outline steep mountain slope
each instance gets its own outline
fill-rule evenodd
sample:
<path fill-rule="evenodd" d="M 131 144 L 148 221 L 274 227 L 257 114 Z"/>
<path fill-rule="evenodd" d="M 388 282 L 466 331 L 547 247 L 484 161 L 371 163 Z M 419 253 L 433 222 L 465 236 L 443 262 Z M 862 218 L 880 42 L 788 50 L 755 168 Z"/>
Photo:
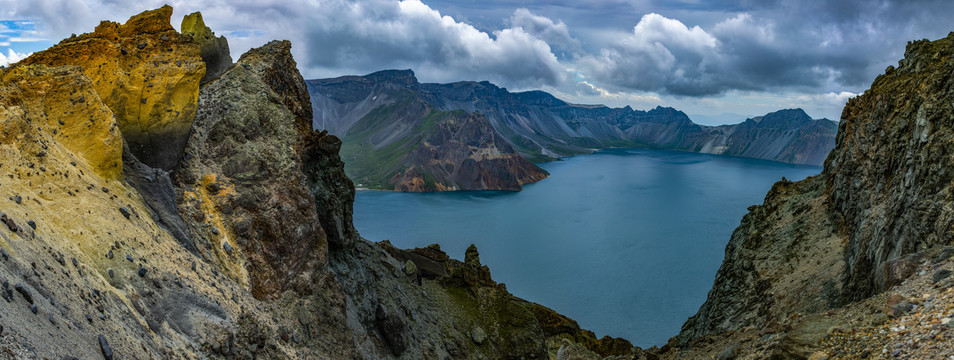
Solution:
<path fill-rule="evenodd" d="M 924 40 L 910 43 L 897 68 L 889 66 L 864 94 L 849 101 L 843 112 L 835 148 L 826 160 L 824 171 L 819 175 L 796 183 L 785 181 L 776 184 L 766 197 L 764 205 L 752 207 L 726 247 L 726 255 L 707 300 L 698 313 L 687 321 L 678 339 L 684 345 L 699 337 L 751 328 L 773 328 L 799 314 L 816 313 L 864 299 L 898 285 L 922 267 L 921 277 L 938 270 L 937 266 L 953 254 L 944 247 L 954 244 L 954 212 L 952 206 L 954 151 L 954 107 L 954 37 L 953 33 L 946 38 L 931 42 Z M 937 286 L 950 287 L 939 276 Z M 912 309 L 889 303 L 904 312 Z"/>
<path fill-rule="evenodd" d="M 413 100 L 406 100 L 371 112 L 355 124 L 343 141 L 345 166 L 351 177 L 362 186 L 415 192 L 457 190 L 521 190 L 521 185 L 544 179 L 548 174 L 519 155 L 496 133 L 485 118 L 478 113 L 467 114 L 461 111 L 440 112 Z M 398 118 L 381 119 L 392 114 L 403 114 Z"/>
<path fill-rule="evenodd" d="M 387 70 L 363 76 L 352 76 L 306 81 L 314 110 L 314 125 L 343 138 L 345 145 L 343 153 L 346 159 L 357 159 L 352 142 L 376 149 L 386 149 L 388 159 L 402 159 L 402 168 L 414 167 L 426 177 L 442 177 L 424 169 L 426 160 L 407 155 L 415 148 L 408 146 L 391 146 L 396 143 L 414 143 L 418 133 L 430 131 L 432 111 L 461 111 L 481 114 L 498 134 L 520 154 L 534 161 L 550 160 L 556 157 L 590 152 L 597 148 L 614 147 L 646 147 L 758 158 L 791 163 L 820 165 L 833 146 L 837 124 L 825 119 L 813 120 L 800 109 L 783 110 L 737 124 L 713 127 L 695 124 L 681 111 L 660 107 L 647 111 L 591 105 L 578 105 L 567 103 L 541 91 L 513 93 L 487 82 L 462 82 L 447 84 L 420 84 L 410 70 Z M 402 170 L 390 164 L 376 167 L 377 174 L 368 178 L 368 170 L 346 169 L 352 177 L 382 188 L 381 180 L 404 176 Z M 496 165 L 496 172 L 510 172 L 517 178 L 525 177 L 519 172 L 525 166 L 509 167 Z M 374 136 L 364 133 L 368 128 L 388 129 Z M 472 139 L 458 138 L 463 143 Z M 442 159 L 446 164 L 455 159 Z"/>
<path fill-rule="evenodd" d="M 422 100 L 414 90 L 418 85 L 415 79 L 406 72 L 380 72 L 368 77 L 346 77 L 323 82 L 325 88 L 335 88 L 334 97 L 315 96 L 314 89 L 310 89 L 316 126 L 329 126 L 330 130 L 346 127 L 346 131 L 331 132 L 342 136 L 343 146 L 342 150 L 346 171 L 360 186 L 418 192 L 457 190 L 520 190 L 522 185 L 544 179 L 547 173 L 521 156 L 497 133 L 484 116 L 476 112 L 470 114 L 460 111 L 442 111 Z"/>
<path fill-rule="evenodd" d="M 199 94 L 190 102 L 172 104 L 195 109 L 195 116 L 181 119 L 189 131 L 162 133 L 171 149 L 155 148 L 176 155 L 171 172 L 139 161 L 109 100 L 129 85 L 122 71 L 110 74 L 83 67 L 110 67 L 113 60 L 137 70 L 155 65 L 152 56 L 131 59 L 106 56 L 74 66 L 55 66 L 80 48 L 68 40 L 10 68 L 0 69 L 0 193 L 0 305 L 3 309 L 0 343 L 1 358 L 139 358 L 287 358 L 291 359 L 472 358 L 544 358 L 564 348 L 587 349 L 605 356 L 644 354 L 623 339 L 597 338 L 573 321 L 542 306 L 512 296 L 503 284 L 495 283 L 472 246 L 462 262 L 451 259 L 436 246 L 404 251 L 385 243 L 373 244 L 359 237 L 350 220 L 355 187 L 344 174 L 337 137 L 311 129 L 311 103 L 287 42 L 275 41 L 250 51 L 199 89 L 204 64 L 167 68 L 149 76 L 155 84 L 168 84 L 171 79 L 191 79 L 180 87 L 153 86 L 144 102 L 158 106 L 178 93 Z M 165 58 L 198 58 L 196 39 L 181 36 L 168 24 L 173 10 L 167 6 L 135 16 L 123 25 L 105 22 L 97 29 L 121 29 L 122 35 L 147 42 L 179 39 L 163 45 Z M 165 123 L 168 118 L 143 116 L 133 122 L 148 128 L 151 122 Z M 78 39 L 95 39 L 98 34 L 83 34 Z M 121 44 L 110 43 L 103 46 L 121 49 Z"/>

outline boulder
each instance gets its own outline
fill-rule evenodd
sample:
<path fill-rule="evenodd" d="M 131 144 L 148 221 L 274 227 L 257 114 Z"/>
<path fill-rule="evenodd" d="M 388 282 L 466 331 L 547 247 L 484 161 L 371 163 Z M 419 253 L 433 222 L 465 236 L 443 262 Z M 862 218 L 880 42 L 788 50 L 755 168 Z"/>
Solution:
<path fill-rule="evenodd" d="M 888 289 L 901 284 L 902 282 L 915 273 L 920 262 L 920 258 L 919 254 L 910 254 L 910 255 L 890 260 L 884 263 L 882 267 L 883 288 Z"/>
<path fill-rule="evenodd" d="M 952 271 L 947 269 L 943 269 L 936 272 L 932 275 L 932 283 L 937 283 L 949 277 L 952 273 Z"/>
<path fill-rule="evenodd" d="M 479 326 L 474 326 L 471 332 L 471 339 L 475 344 L 480 345 L 484 343 L 487 339 L 487 335 L 485 331 Z"/>
<path fill-rule="evenodd" d="M 418 274 L 418 270 L 416 265 L 415 264 L 412 260 L 407 260 L 405 263 L 404 267 L 404 271 L 407 276 L 415 276 Z"/>
<path fill-rule="evenodd" d="M 406 339 L 407 326 L 400 317 L 389 313 L 382 304 L 378 304 L 375 313 L 375 324 L 378 330 L 388 347 L 395 356 L 400 356 L 407 347 Z"/>

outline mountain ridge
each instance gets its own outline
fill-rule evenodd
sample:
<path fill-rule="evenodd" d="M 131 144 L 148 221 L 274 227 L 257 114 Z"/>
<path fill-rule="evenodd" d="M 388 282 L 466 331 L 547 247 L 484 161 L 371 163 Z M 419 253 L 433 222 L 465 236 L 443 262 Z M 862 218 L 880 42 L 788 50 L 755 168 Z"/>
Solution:
<path fill-rule="evenodd" d="M 342 137 L 345 144 L 355 141 L 379 148 L 387 145 L 369 139 L 349 139 L 351 127 L 374 112 L 377 122 L 406 121 L 410 111 L 382 110 L 409 97 L 420 103 L 440 111 L 461 111 L 483 115 L 499 135 L 521 156 L 533 162 L 546 161 L 609 147 L 643 147 L 757 158 L 790 163 L 820 165 L 828 151 L 833 147 L 837 124 L 827 119 L 812 119 L 800 109 L 785 109 L 733 125 L 707 126 L 693 123 L 686 114 L 676 109 L 658 106 L 646 111 L 597 105 L 571 104 L 543 91 L 510 92 L 487 81 L 463 81 L 443 84 L 418 82 L 412 70 L 385 70 L 362 76 L 350 76 L 306 81 L 312 100 L 315 116 L 314 124 Z M 385 179 L 403 170 L 393 168 L 389 176 L 375 175 L 374 188 L 388 188 Z M 369 183 L 367 173 L 348 166 L 346 170 L 350 176 Z M 356 159 L 347 149 L 342 155 L 347 159 Z M 423 167 L 412 159 L 407 166 Z M 398 153 L 391 156 L 402 157 L 407 153 Z M 503 167 L 499 172 L 510 171 Z"/>

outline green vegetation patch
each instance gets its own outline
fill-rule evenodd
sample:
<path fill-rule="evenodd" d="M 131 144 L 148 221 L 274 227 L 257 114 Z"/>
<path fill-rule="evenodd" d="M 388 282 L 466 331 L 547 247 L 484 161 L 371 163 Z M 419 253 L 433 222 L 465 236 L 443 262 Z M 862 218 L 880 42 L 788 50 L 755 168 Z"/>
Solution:
<path fill-rule="evenodd" d="M 391 105 L 378 107 L 359 120 L 342 139 L 342 147 L 340 153 L 345 163 L 345 172 L 354 181 L 362 187 L 377 189 L 389 189 L 393 187 L 389 182 L 396 174 L 413 165 L 408 163 L 408 155 L 417 149 L 424 140 L 438 131 L 440 123 L 453 116 L 467 116 L 466 111 L 440 111 L 427 107 L 425 115 L 418 119 L 414 118 L 420 104 L 410 93 Z M 410 123 L 414 128 L 408 134 L 383 147 L 375 148 L 371 138 L 386 136 L 392 124 L 401 121 Z M 438 181 L 429 174 L 424 174 L 426 182 L 431 186 Z"/>

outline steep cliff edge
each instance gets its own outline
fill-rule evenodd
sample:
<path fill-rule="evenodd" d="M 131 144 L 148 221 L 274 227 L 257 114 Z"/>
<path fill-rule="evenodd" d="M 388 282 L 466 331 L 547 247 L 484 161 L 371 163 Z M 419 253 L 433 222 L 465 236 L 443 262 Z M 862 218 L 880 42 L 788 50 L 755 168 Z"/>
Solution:
<path fill-rule="evenodd" d="M 786 109 L 749 119 L 736 125 L 725 125 L 712 128 L 707 135 L 700 137 L 703 142 L 700 147 L 698 143 L 692 146 L 680 145 L 684 148 L 704 153 L 765 159 L 789 163 L 821 165 L 834 145 L 834 136 L 837 130 L 837 123 L 824 119 L 813 119 L 800 109 Z"/>
<path fill-rule="evenodd" d="M 924 40 L 910 43 L 898 67 L 889 66 L 864 94 L 849 101 L 843 112 L 835 148 L 827 159 L 821 175 L 795 183 L 784 181 L 777 183 L 760 206 L 753 206 L 727 245 L 725 259 L 706 302 L 684 326 L 678 339 L 685 346 L 700 337 L 752 328 L 779 331 L 778 325 L 801 314 L 817 313 L 865 299 L 900 284 L 922 267 L 921 276 L 938 270 L 930 260 L 954 242 L 954 213 L 951 209 L 954 150 L 954 107 L 954 38 L 954 33 L 934 42 Z M 942 262 L 949 254 L 938 257 Z"/>
<path fill-rule="evenodd" d="M 0 212 L 3 224 L 0 228 L 0 273 L 4 310 L 2 340 L 4 358 L 60 358 L 67 355 L 85 358 L 101 358 L 106 351 L 130 358 L 169 357 L 215 337 L 229 317 L 237 315 L 245 296 L 231 284 L 211 285 L 217 281 L 215 271 L 191 253 L 149 215 L 153 214 L 138 191 L 123 180 L 127 170 L 124 166 L 122 139 L 114 116 L 96 94 L 95 84 L 77 67 L 47 67 L 43 65 L 18 65 L 0 74 L 0 149 L 3 153 Z M 220 301 L 220 289 L 237 294 L 231 301 Z"/>
<path fill-rule="evenodd" d="M 523 185 L 541 180 L 547 176 L 546 172 L 522 157 L 495 131 L 485 117 L 478 113 L 467 114 L 461 111 L 434 113 L 436 129 L 430 130 L 417 147 L 409 153 L 404 162 L 406 170 L 394 176 L 391 181 L 397 191 L 426 191 L 492 189 L 517 191 Z"/>
<path fill-rule="evenodd" d="M 193 117 L 181 118 L 188 131 L 174 134 L 175 141 L 153 143 L 157 151 L 175 154 L 171 172 L 156 164 L 143 163 L 124 141 L 123 113 L 111 107 L 110 96 L 129 86 L 123 72 L 99 73 L 112 57 L 69 66 L 57 66 L 83 47 L 63 46 L 67 41 L 0 73 L 0 200 L 0 309 L 0 358 L 302 358 L 369 359 L 394 358 L 549 358 L 561 351 L 628 357 L 644 353 L 623 339 L 597 338 L 571 320 L 544 307 L 512 296 L 503 284 L 494 283 L 473 246 L 459 263 L 436 248 L 403 250 L 362 240 L 350 222 L 355 187 L 344 174 L 338 137 L 311 129 L 312 107 L 287 41 L 275 41 L 247 52 L 234 65 L 202 86 L 193 100 L 172 105 L 195 109 Z M 129 39 L 151 39 L 154 28 L 176 43 L 166 43 L 169 55 L 195 54 L 199 46 L 167 25 L 171 7 L 138 14 L 121 27 Z M 164 88 L 146 94 L 145 103 L 159 106 L 174 89 Z M 153 55 L 145 56 L 122 60 L 131 70 L 153 66 Z M 148 80 L 161 85 L 184 74 L 156 72 Z M 201 77 L 189 70 L 188 93 Z M 202 62 L 188 69 L 204 69 Z M 147 116 L 134 121 L 157 120 Z"/>
<path fill-rule="evenodd" d="M 362 187 L 393 189 L 398 191 L 425 192 L 455 190 L 500 190 L 519 191 L 523 185 L 541 180 L 549 174 L 520 156 L 493 128 L 484 116 L 478 113 L 467 114 L 461 111 L 442 112 L 413 99 L 406 99 L 393 105 L 373 111 L 357 122 L 342 140 L 346 173 Z"/>

